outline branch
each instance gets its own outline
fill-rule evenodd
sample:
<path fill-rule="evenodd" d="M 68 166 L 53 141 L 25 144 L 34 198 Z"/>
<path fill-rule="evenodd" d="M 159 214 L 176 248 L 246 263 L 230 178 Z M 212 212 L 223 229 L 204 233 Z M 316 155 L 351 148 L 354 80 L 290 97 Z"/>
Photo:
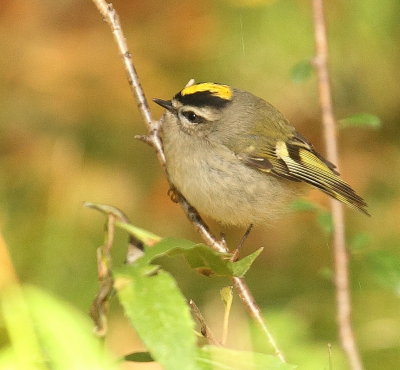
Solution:
<path fill-rule="evenodd" d="M 330 201 L 333 220 L 333 241 L 335 272 L 335 283 L 336 293 L 337 315 L 341 344 L 347 356 L 352 369 L 359 370 L 363 368 L 355 340 L 351 324 L 351 301 L 349 287 L 348 256 L 346 250 L 344 213 L 342 204 L 332 198 Z M 313 11 L 316 54 L 314 62 L 318 78 L 318 85 L 320 105 L 322 113 L 322 119 L 325 143 L 327 155 L 327 159 L 338 166 L 339 162 L 337 139 L 337 130 L 333 110 L 329 75 L 327 63 L 328 57 L 328 46 L 326 34 L 326 29 L 323 4 L 323 0 L 313 0 Z"/>
<path fill-rule="evenodd" d="M 118 16 L 112 5 L 103 0 L 92 0 L 105 20 L 110 26 L 119 50 L 123 60 L 129 83 L 135 98 L 138 104 L 138 108 L 148 129 L 148 135 L 137 137 L 154 148 L 160 163 L 166 173 L 167 179 L 171 189 L 175 188 L 168 177 L 168 175 L 160 133 L 160 128 L 162 124 L 162 119 L 156 122 L 152 118 L 151 113 L 132 60 L 132 56 L 128 49 Z M 285 358 L 276 343 L 265 322 L 262 317 L 261 311 L 255 301 L 253 296 L 243 278 L 236 277 L 232 277 L 233 283 L 242 301 L 250 315 L 254 318 L 264 333 L 278 358 L 285 363 Z M 229 250 L 224 239 L 219 239 L 214 236 L 195 208 L 180 194 L 177 201 L 194 227 L 208 246 L 221 253 L 227 253 Z"/>

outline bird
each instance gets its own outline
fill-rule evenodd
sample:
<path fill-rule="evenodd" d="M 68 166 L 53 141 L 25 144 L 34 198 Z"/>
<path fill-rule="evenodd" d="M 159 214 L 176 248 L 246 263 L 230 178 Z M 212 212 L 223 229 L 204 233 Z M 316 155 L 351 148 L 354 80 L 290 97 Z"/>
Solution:
<path fill-rule="evenodd" d="M 209 82 L 188 85 L 168 100 L 156 98 L 152 100 L 165 109 L 162 121 L 161 135 L 166 161 L 167 172 L 174 186 L 198 211 L 226 225 L 245 226 L 267 223 L 284 214 L 292 200 L 301 193 L 304 184 L 314 187 L 352 208 L 368 215 L 367 204 L 340 176 L 334 164 L 323 157 L 306 138 L 295 129 L 278 109 L 263 99 L 243 90 L 224 84 Z"/>

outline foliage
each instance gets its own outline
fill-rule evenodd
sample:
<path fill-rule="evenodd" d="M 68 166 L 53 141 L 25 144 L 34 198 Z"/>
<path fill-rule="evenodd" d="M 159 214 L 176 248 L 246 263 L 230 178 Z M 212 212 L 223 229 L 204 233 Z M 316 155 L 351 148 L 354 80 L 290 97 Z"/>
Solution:
<path fill-rule="evenodd" d="M 298 199 L 291 203 L 293 211 L 311 211 L 315 213 L 317 222 L 321 228 L 327 235 L 331 234 L 332 230 L 332 217 L 330 212 L 314 203 L 303 199 Z"/>
<path fill-rule="evenodd" d="M 261 353 L 238 351 L 212 346 L 198 347 L 194 329 L 195 325 L 188 306 L 173 277 L 157 265 L 151 263 L 162 256 L 182 254 L 202 272 L 207 271 L 207 275 L 221 274 L 229 276 L 243 275 L 259 254 L 260 250 L 236 263 L 229 262 L 228 255 L 207 252 L 207 247 L 184 239 L 172 238 L 161 239 L 151 247 L 146 246 L 144 254 L 134 264 L 115 268 L 112 272 L 114 287 L 125 314 L 145 345 L 149 352 L 132 353 L 124 357 L 125 361 L 144 362 L 158 361 L 165 369 L 221 370 L 226 369 L 277 369 L 288 370 L 296 367 L 283 363 L 274 356 Z M 1 295 L 0 313 L 9 337 L 9 344 L 0 351 L 0 368 L 43 369 L 110 369 L 117 368 L 117 363 L 101 347 L 99 342 L 92 334 L 87 319 L 63 302 L 36 288 L 15 286 Z M 120 227 L 144 238 L 141 240 L 153 240 L 156 236 L 144 230 L 122 222 Z M 224 297 L 227 305 L 231 305 L 232 295 L 225 292 Z M 94 207 L 103 211 L 105 207 Z"/>
<path fill-rule="evenodd" d="M 150 352 L 148 356 L 144 354 L 130 354 L 124 358 L 130 361 L 147 361 L 156 360 L 166 369 L 236 369 L 294 369 L 294 366 L 284 364 L 274 356 L 257 353 L 230 350 L 213 346 L 202 347 L 197 349 L 194 328 L 194 323 L 184 298 L 171 275 L 154 265 L 148 264 L 154 256 L 149 257 L 145 255 L 135 264 L 114 270 L 115 281 L 114 285 L 121 303 L 128 318 Z M 165 246 L 169 245 L 171 249 L 178 248 L 182 245 L 182 240 L 168 240 L 161 245 L 166 252 Z M 221 269 L 218 265 L 214 274 Z M 157 248 L 157 245 L 148 249 Z"/>
<path fill-rule="evenodd" d="M 384 287 L 388 288 L 394 292 L 398 297 L 400 294 L 400 255 L 398 251 L 394 252 L 386 251 L 377 251 L 367 254 L 367 261 L 374 275 L 377 279 Z"/>
<path fill-rule="evenodd" d="M 311 77 L 314 71 L 314 67 L 313 66 L 309 60 L 304 60 L 306 61 L 301 61 L 294 65 L 291 70 L 290 75 L 291 78 L 293 82 L 299 83 L 304 81 Z"/>
<path fill-rule="evenodd" d="M 350 127 L 368 127 L 376 129 L 381 127 L 381 119 L 375 115 L 374 115 L 367 113 L 359 113 L 353 115 L 349 117 L 344 118 L 339 121 L 341 126 L 341 127 L 345 128 Z"/>
<path fill-rule="evenodd" d="M 190 316 L 189 309 L 173 278 L 167 272 L 159 270 L 156 266 L 128 266 L 115 272 L 115 281 L 114 285 L 121 303 L 128 318 L 154 359 L 160 363 L 165 369 L 196 369 L 196 338 L 194 330 L 194 323 Z"/>
<path fill-rule="evenodd" d="M 114 288 L 126 315 L 145 345 L 149 352 L 149 356 L 142 354 L 131 354 L 124 357 L 129 360 L 140 362 L 154 360 L 158 362 L 166 369 L 223 369 L 230 363 L 237 367 L 228 366 L 233 369 L 239 369 L 246 363 L 248 368 L 261 369 L 267 365 L 274 369 L 292 369 L 274 356 L 269 356 L 261 354 L 222 350 L 211 346 L 197 349 L 193 320 L 188 306 L 173 277 L 153 262 L 163 256 L 184 255 L 192 268 L 204 275 L 243 276 L 260 253 L 262 248 L 236 262 L 230 260 L 230 254 L 223 254 L 215 252 L 205 245 L 192 242 L 188 240 L 179 238 L 161 238 L 143 229 L 124 222 L 117 221 L 116 225 L 140 240 L 144 245 L 144 253 L 133 264 L 113 269 Z M 90 203 L 89 206 L 108 215 L 123 215 L 118 209 L 109 206 Z M 231 295 L 224 293 L 223 297 L 227 307 L 231 305 Z"/>
<path fill-rule="evenodd" d="M 199 370 L 229 369 L 234 370 L 240 370 L 244 369 L 253 370 L 265 369 L 272 370 L 292 370 L 296 368 L 296 366 L 283 363 L 274 356 L 251 352 L 229 350 L 229 349 L 213 346 L 205 346 L 198 351 L 198 358 Z"/>
<path fill-rule="evenodd" d="M 100 342 L 93 336 L 89 320 L 67 304 L 37 288 L 30 286 L 23 287 L 13 286 L 2 294 L 0 304 L 0 318 L 8 335 L 8 344 L 0 350 L 0 369 L 54 369 L 59 370 L 82 369 L 99 369 L 109 370 L 116 369 L 116 362 L 101 346 Z"/>

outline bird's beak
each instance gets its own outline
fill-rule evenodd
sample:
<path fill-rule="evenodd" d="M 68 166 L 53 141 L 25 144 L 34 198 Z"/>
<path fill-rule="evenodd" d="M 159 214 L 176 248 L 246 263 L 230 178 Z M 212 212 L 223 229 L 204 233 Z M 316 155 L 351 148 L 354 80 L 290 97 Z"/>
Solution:
<path fill-rule="evenodd" d="M 171 112 L 175 112 L 175 108 L 172 106 L 172 102 L 169 100 L 164 100 L 156 98 L 153 98 L 153 101 L 157 104 Z"/>

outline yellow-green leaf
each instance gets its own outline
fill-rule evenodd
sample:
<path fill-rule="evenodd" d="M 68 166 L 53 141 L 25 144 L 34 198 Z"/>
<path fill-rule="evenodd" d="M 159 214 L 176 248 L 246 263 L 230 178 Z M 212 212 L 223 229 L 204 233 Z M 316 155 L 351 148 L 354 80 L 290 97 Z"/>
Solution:
<path fill-rule="evenodd" d="M 380 128 L 382 123 L 380 118 L 377 116 L 372 114 L 366 113 L 358 113 L 340 120 L 339 123 L 340 123 L 340 127 L 344 128 L 349 127 L 361 127 Z"/>

